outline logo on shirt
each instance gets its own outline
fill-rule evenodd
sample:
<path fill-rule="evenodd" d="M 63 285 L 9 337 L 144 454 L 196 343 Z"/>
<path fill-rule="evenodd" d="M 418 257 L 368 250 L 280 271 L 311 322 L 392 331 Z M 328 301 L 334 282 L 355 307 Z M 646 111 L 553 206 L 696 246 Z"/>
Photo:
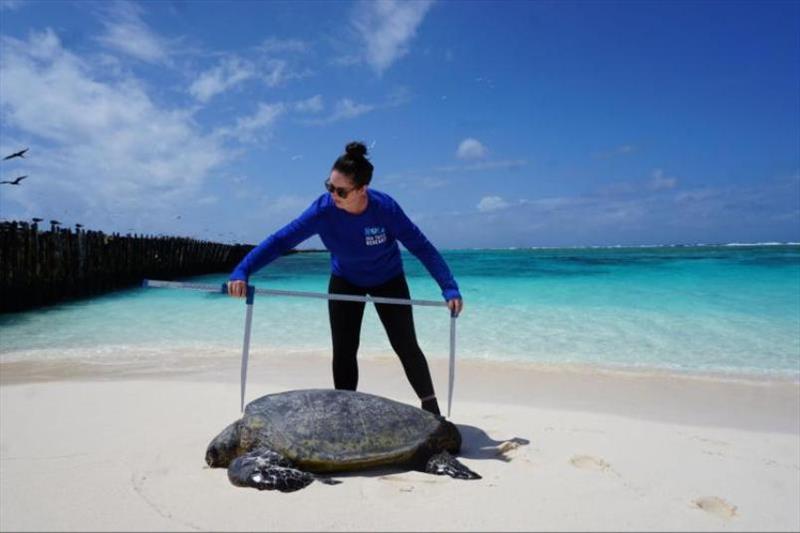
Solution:
<path fill-rule="evenodd" d="M 387 239 L 385 227 L 381 227 L 364 227 L 365 237 L 365 242 L 367 246 L 371 246 L 378 245 L 384 243 Z"/>

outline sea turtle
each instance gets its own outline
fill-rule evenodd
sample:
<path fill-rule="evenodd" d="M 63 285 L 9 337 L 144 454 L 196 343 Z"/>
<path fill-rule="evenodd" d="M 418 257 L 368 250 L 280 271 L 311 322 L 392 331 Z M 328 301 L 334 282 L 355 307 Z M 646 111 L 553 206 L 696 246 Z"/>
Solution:
<path fill-rule="evenodd" d="M 228 467 L 228 478 L 234 485 L 289 492 L 303 488 L 315 479 L 329 483 L 337 483 L 325 477 L 316 475 L 386 466 L 396 466 L 464 479 L 481 479 L 478 475 L 449 455 L 458 453 L 461 445 L 461 435 L 453 423 L 416 407 L 378 396 L 354 391 L 322 389 L 308 389 L 266 395 L 248 404 L 243 417 L 227 427 L 208 445 L 205 462 L 212 467 Z"/>

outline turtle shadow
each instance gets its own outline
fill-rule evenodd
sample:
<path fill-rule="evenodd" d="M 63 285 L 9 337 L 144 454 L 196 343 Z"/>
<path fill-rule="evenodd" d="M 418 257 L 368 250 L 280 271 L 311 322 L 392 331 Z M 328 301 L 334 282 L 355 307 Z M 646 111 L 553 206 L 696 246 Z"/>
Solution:
<path fill-rule="evenodd" d="M 327 477 L 338 480 L 340 479 L 366 477 L 367 478 L 378 478 L 411 472 L 415 470 L 406 467 L 398 466 L 383 466 L 381 467 L 376 467 L 363 470 L 350 471 L 346 471 L 324 474 L 323 477 Z"/>
<path fill-rule="evenodd" d="M 497 460 L 509 463 L 512 459 L 506 453 L 521 446 L 530 445 L 530 440 L 519 437 L 503 440 L 496 440 L 492 438 L 483 430 L 477 427 L 463 424 L 457 424 L 458 429 L 462 437 L 462 445 L 459 456 L 469 459 L 484 460 Z"/>
<path fill-rule="evenodd" d="M 477 427 L 463 424 L 456 424 L 462 438 L 462 447 L 457 457 L 478 460 L 495 460 L 509 462 L 513 459 L 505 453 L 522 446 L 530 444 L 528 439 L 517 437 L 505 440 L 497 440 L 492 438 L 483 430 Z M 365 470 L 336 472 L 322 475 L 324 477 L 338 480 L 342 479 L 363 477 L 370 478 L 381 478 L 388 481 L 409 481 L 404 478 L 398 478 L 397 475 L 414 471 L 406 467 L 400 466 L 383 466 Z M 434 484 L 438 480 L 434 477 L 429 482 Z"/>

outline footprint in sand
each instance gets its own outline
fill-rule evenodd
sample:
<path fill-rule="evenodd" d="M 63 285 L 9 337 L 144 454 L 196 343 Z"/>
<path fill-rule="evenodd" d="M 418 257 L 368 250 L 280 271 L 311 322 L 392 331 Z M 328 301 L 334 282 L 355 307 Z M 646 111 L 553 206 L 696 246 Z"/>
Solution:
<path fill-rule="evenodd" d="M 692 503 L 698 508 L 724 519 L 729 519 L 736 516 L 737 507 L 718 497 L 704 497 L 692 501 Z"/>
<path fill-rule="evenodd" d="M 597 470 L 604 471 L 610 469 L 610 464 L 600 458 L 586 455 L 577 455 L 570 458 L 570 463 L 577 468 L 587 470 Z"/>

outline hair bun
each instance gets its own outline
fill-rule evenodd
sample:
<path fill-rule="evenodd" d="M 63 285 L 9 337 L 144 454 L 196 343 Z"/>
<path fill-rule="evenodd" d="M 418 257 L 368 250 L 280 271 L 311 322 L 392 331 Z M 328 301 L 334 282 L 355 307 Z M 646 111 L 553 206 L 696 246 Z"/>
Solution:
<path fill-rule="evenodd" d="M 364 143 L 354 141 L 348 144 L 345 149 L 346 153 L 352 157 L 365 157 L 367 153 L 367 148 Z"/>

